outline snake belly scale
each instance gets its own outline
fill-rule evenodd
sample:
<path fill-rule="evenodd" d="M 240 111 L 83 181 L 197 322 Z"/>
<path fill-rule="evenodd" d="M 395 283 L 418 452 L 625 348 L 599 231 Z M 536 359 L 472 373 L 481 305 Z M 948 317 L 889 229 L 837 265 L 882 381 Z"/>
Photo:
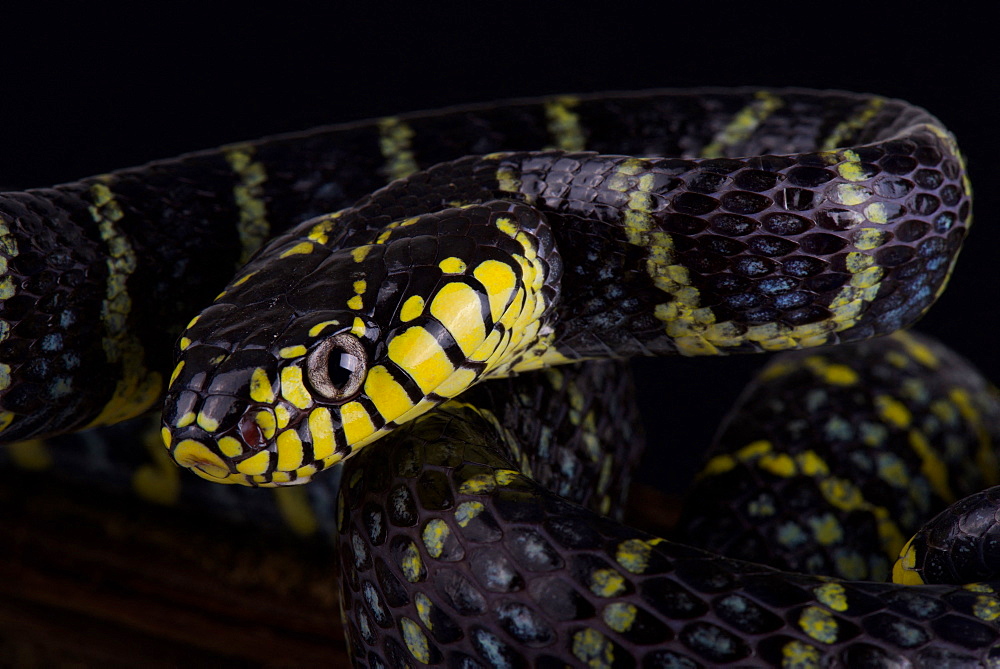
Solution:
<path fill-rule="evenodd" d="M 959 585 L 927 590 L 932 610 L 913 633 L 877 636 L 861 619 L 882 610 L 885 598 L 912 601 L 903 586 L 868 586 L 779 573 L 694 551 L 576 511 L 528 478 L 539 455 L 512 437 L 520 435 L 463 393 L 476 383 L 589 359 L 643 355 L 706 355 L 801 348 L 855 341 L 893 332 L 916 320 L 942 291 L 970 221 L 970 191 L 956 143 L 936 119 L 907 103 L 877 97 L 797 90 L 707 90 L 529 101 L 401 117 L 240 144 L 47 189 L 4 194 L 0 200 L 4 265 L 0 341 L 0 434 L 9 441 L 112 423 L 145 412 L 166 391 L 163 437 L 174 460 L 208 480 L 257 486 L 299 484 L 346 459 L 340 513 L 351 643 L 358 664 L 478 666 L 679 666 L 736 661 L 808 666 L 830 656 L 884 663 L 900 658 L 985 660 L 998 634 L 986 608 L 967 605 Z M 607 512 L 616 487 L 608 482 L 632 460 L 599 457 L 597 509 Z M 469 583 L 480 568 L 500 579 L 484 600 Z M 573 578 L 608 600 L 598 609 L 574 598 Z M 580 446 L 598 453 L 612 446 L 593 429 Z M 532 604 L 546 594 L 563 603 L 545 611 Z M 463 541 L 507 547 L 491 556 Z M 724 597 L 707 609 L 698 591 Z M 386 493 L 398 503 L 383 517 Z M 503 554 L 522 568 L 504 568 Z"/>

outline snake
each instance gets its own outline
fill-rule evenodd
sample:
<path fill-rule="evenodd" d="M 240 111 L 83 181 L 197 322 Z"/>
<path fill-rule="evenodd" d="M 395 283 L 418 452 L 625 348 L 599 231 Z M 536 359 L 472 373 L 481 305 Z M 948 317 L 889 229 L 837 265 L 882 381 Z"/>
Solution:
<path fill-rule="evenodd" d="M 1000 602 L 989 566 L 990 537 L 993 473 L 991 388 L 951 353 L 915 335 L 893 335 L 917 320 L 943 291 L 971 221 L 971 188 L 956 141 L 935 117 L 905 102 L 871 95 L 797 89 L 699 89 L 522 100 L 398 116 L 235 144 L 57 186 L 0 195 L 0 437 L 8 443 L 112 424 L 144 414 L 163 400 L 162 439 L 175 462 L 209 482 L 259 487 L 300 486 L 330 467 L 341 476 L 335 512 L 347 637 L 356 666 L 545 667 L 690 667 L 723 664 L 797 666 L 982 665 L 999 657 Z M 634 530 L 615 519 L 639 444 L 621 360 L 637 356 L 706 355 L 809 349 L 774 361 L 761 375 L 762 427 L 734 418 L 730 451 L 721 445 L 702 473 L 709 503 L 742 472 L 787 483 L 789 510 L 811 494 L 828 508 L 798 522 L 765 487 L 741 504 L 743 520 L 690 520 L 691 534 L 739 535 L 731 558 Z M 890 569 L 850 544 L 851 527 L 861 519 L 882 549 L 902 551 L 891 585 L 867 580 Z M 833 575 L 793 573 L 752 563 L 767 543 L 799 547 L 790 569 L 832 570 Z M 901 528 L 971 493 L 907 544 Z M 825 432 L 830 451 L 802 439 Z M 853 440 L 870 450 L 848 451 L 839 443 Z"/>

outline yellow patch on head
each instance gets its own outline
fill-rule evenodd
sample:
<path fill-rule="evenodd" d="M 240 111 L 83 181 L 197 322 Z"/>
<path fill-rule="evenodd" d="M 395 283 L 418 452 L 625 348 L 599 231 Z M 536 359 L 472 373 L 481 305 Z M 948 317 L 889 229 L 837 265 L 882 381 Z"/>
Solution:
<path fill-rule="evenodd" d="M 295 470 L 304 464 L 304 454 L 302 442 L 297 432 L 293 429 L 288 429 L 279 434 L 276 442 L 277 448 L 277 469 L 286 472 L 290 472 Z"/>
<path fill-rule="evenodd" d="M 268 404 L 273 402 L 275 398 L 270 380 L 265 370 L 261 368 L 255 368 L 251 375 L 250 386 L 250 397 L 256 402 Z"/>
<path fill-rule="evenodd" d="M 339 321 L 335 320 L 330 320 L 319 323 L 311 327 L 307 334 L 311 337 L 315 337 L 319 335 L 322 331 L 328 327 L 333 326 L 339 325 Z"/>
<path fill-rule="evenodd" d="M 392 421 L 412 409 L 414 405 L 403 387 L 394 379 L 389 371 L 381 364 L 370 369 L 364 385 L 364 392 L 371 399 L 379 413 L 387 421 Z"/>
<path fill-rule="evenodd" d="M 486 337 L 485 326 L 481 313 L 481 301 L 478 293 L 467 284 L 455 280 L 442 286 L 431 303 L 430 312 L 451 334 L 467 357 L 480 346 Z"/>
<path fill-rule="evenodd" d="M 222 436 L 217 442 L 220 449 L 226 457 L 232 458 L 237 457 L 243 454 L 243 444 L 237 439 L 231 436 Z"/>
<path fill-rule="evenodd" d="M 411 376 L 425 394 L 432 391 L 453 373 L 455 369 L 437 339 L 423 327 L 413 326 L 395 337 L 388 343 L 388 353 L 390 358 Z"/>
<path fill-rule="evenodd" d="M 259 476 L 267 473 L 270 466 L 270 453 L 267 451 L 262 451 L 236 464 L 236 469 L 241 473 L 248 476 Z"/>
<path fill-rule="evenodd" d="M 288 359 L 299 357 L 305 355 L 307 351 L 306 347 L 302 345 L 287 346 L 279 350 L 279 358 Z"/>
<path fill-rule="evenodd" d="M 421 295 L 413 295 L 405 301 L 400 310 L 399 316 L 401 321 L 408 322 L 418 317 L 423 313 L 425 301 Z"/>
<path fill-rule="evenodd" d="M 301 367 L 293 365 L 281 370 L 280 378 L 281 392 L 282 397 L 294 406 L 300 409 L 304 409 L 309 408 L 312 404 L 312 398 L 305 386 L 303 382 L 303 376 Z"/>
<path fill-rule="evenodd" d="M 172 453 L 174 460 L 181 466 L 199 470 L 215 478 L 224 478 L 230 474 L 229 469 L 225 462 L 203 444 L 192 439 L 184 439 L 177 444 Z"/>
<path fill-rule="evenodd" d="M 341 408 L 341 418 L 344 434 L 348 445 L 354 445 L 373 434 L 376 429 L 367 411 L 362 404 L 356 401 L 345 403 Z"/>
<path fill-rule="evenodd" d="M 463 260 L 457 257 L 450 257 L 443 260 L 439 263 L 439 267 L 445 274 L 459 274 L 465 271 L 467 266 Z"/>
<path fill-rule="evenodd" d="M 314 457 L 318 460 L 324 460 L 333 455 L 335 448 L 334 432 L 331 414 L 327 407 L 317 407 L 310 412 L 308 419 Z"/>
<path fill-rule="evenodd" d="M 254 420 L 260 429 L 264 437 L 267 439 L 273 438 L 277 427 L 276 415 L 268 411 L 258 411 L 254 417 Z"/>
<path fill-rule="evenodd" d="M 364 260 L 372 249 L 374 245 L 367 245 L 352 249 L 351 253 L 353 258 L 355 262 L 360 263 L 364 261 Z"/>
<path fill-rule="evenodd" d="M 314 248 L 313 243 L 306 241 L 298 243 L 280 254 L 279 258 L 285 258 L 293 255 L 304 254 L 308 254 L 312 252 Z"/>
<path fill-rule="evenodd" d="M 491 315 L 494 322 L 498 321 L 503 314 L 510 300 L 511 294 L 517 286 L 517 277 L 511 266 L 506 263 L 495 260 L 487 260 L 477 266 L 473 272 L 473 276 L 482 283 L 487 292 Z"/>

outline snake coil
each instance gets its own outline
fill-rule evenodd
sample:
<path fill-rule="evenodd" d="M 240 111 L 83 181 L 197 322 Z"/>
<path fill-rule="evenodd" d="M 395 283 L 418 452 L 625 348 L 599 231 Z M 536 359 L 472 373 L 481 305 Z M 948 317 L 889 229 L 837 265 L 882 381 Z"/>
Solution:
<path fill-rule="evenodd" d="M 174 460 L 208 480 L 254 486 L 295 485 L 343 462 L 338 518 L 344 606 L 354 660 L 358 666 L 690 666 L 739 662 L 790 666 L 979 663 L 997 658 L 1000 602 L 992 585 L 893 585 L 787 573 L 706 553 L 632 530 L 605 517 L 622 497 L 638 443 L 620 387 L 627 382 L 619 364 L 579 361 L 640 355 L 702 355 L 804 348 L 866 340 L 911 325 L 942 292 L 970 222 L 970 190 L 955 141 L 934 117 L 901 101 L 839 92 L 707 90 L 524 101 L 391 118 L 224 147 L 60 186 L 0 195 L 0 433 L 7 442 L 114 423 L 145 412 L 166 393 L 162 436 Z M 734 448 L 710 459 L 704 481 L 741 470 L 766 473 L 795 491 L 790 508 L 809 497 L 833 510 L 796 521 L 763 492 L 741 506 L 763 538 L 797 547 L 804 566 L 862 579 L 887 570 L 885 557 L 870 560 L 843 535 L 860 518 L 882 552 L 902 548 L 900 527 L 919 527 L 916 516 L 955 499 L 960 490 L 945 466 L 960 449 L 981 465 L 980 488 L 992 482 L 990 390 L 976 377 L 940 377 L 949 353 L 922 339 L 899 337 L 849 354 L 804 354 L 768 368 L 760 383 L 781 382 L 770 398 L 805 396 L 784 436 L 770 416 L 764 436 L 738 431 Z M 838 444 L 826 455 L 800 441 L 807 432 L 888 450 L 859 456 Z M 930 573 L 921 564 L 940 564 L 911 546 L 897 569 L 912 584 Z M 894 519 L 885 500 L 866 497 L 881 481 L 904 492 L 910 503 Z M 754 559 L 764 540 L 737 546 Z M 852 406 L 860 428 L 834 412 Z"/>

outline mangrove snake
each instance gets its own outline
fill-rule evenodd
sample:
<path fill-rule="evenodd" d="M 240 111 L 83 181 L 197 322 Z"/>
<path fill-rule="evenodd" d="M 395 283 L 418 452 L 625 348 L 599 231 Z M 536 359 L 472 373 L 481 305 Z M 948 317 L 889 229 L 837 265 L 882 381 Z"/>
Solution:
<path fill-rule="evenodd" d="M 700 480 L 705 507 L 722 506 L 723 516 L 686 518 L 689 533 L 756 560 L 776 547 L 792 549 L 784 564 L 855 580 L 781 572 L 652 537 L 611 520 L 639 448 L 621 362 L 581 360 L 667 354 L 704 355 L 802 348 L 864 340 L 900 330 L 919 317 L 942 291 L 970 221 L 970 190 L 954 140 L 935 118 L 901 101 L 837 92 L 708 90 L 523 101 L 398 117 L 233 145 L 55 187 L 0 195 L 0 431 L 8 442 L 115 423 L 147 411 L 166 392 L 162 436 L 173 459 L 210 481 L 258 486 L 296 485 L 343 461 L 336 517 L 348 638 L 358 666 L 543 667 L 564 665 L 674 667 L 720 664 L 895 666 L 896 662 L 982 664 L 1000 657 L 1000 598 L 991 584 L 914 586 L 926 579 L 989 579 L 996 494 L 988 490 L 950 510 L 907 548 L 894 570 L 900 585 L 861 581 L 888 573 L 889 557 L 928 513 L 996 481 L 992 438 L 997 419 L 989 385 L 941 346 L 909 334 L 775 360 L 725 431 Z M 736 491 L 738 502 L 721 502 L 718 490 Z"/>

